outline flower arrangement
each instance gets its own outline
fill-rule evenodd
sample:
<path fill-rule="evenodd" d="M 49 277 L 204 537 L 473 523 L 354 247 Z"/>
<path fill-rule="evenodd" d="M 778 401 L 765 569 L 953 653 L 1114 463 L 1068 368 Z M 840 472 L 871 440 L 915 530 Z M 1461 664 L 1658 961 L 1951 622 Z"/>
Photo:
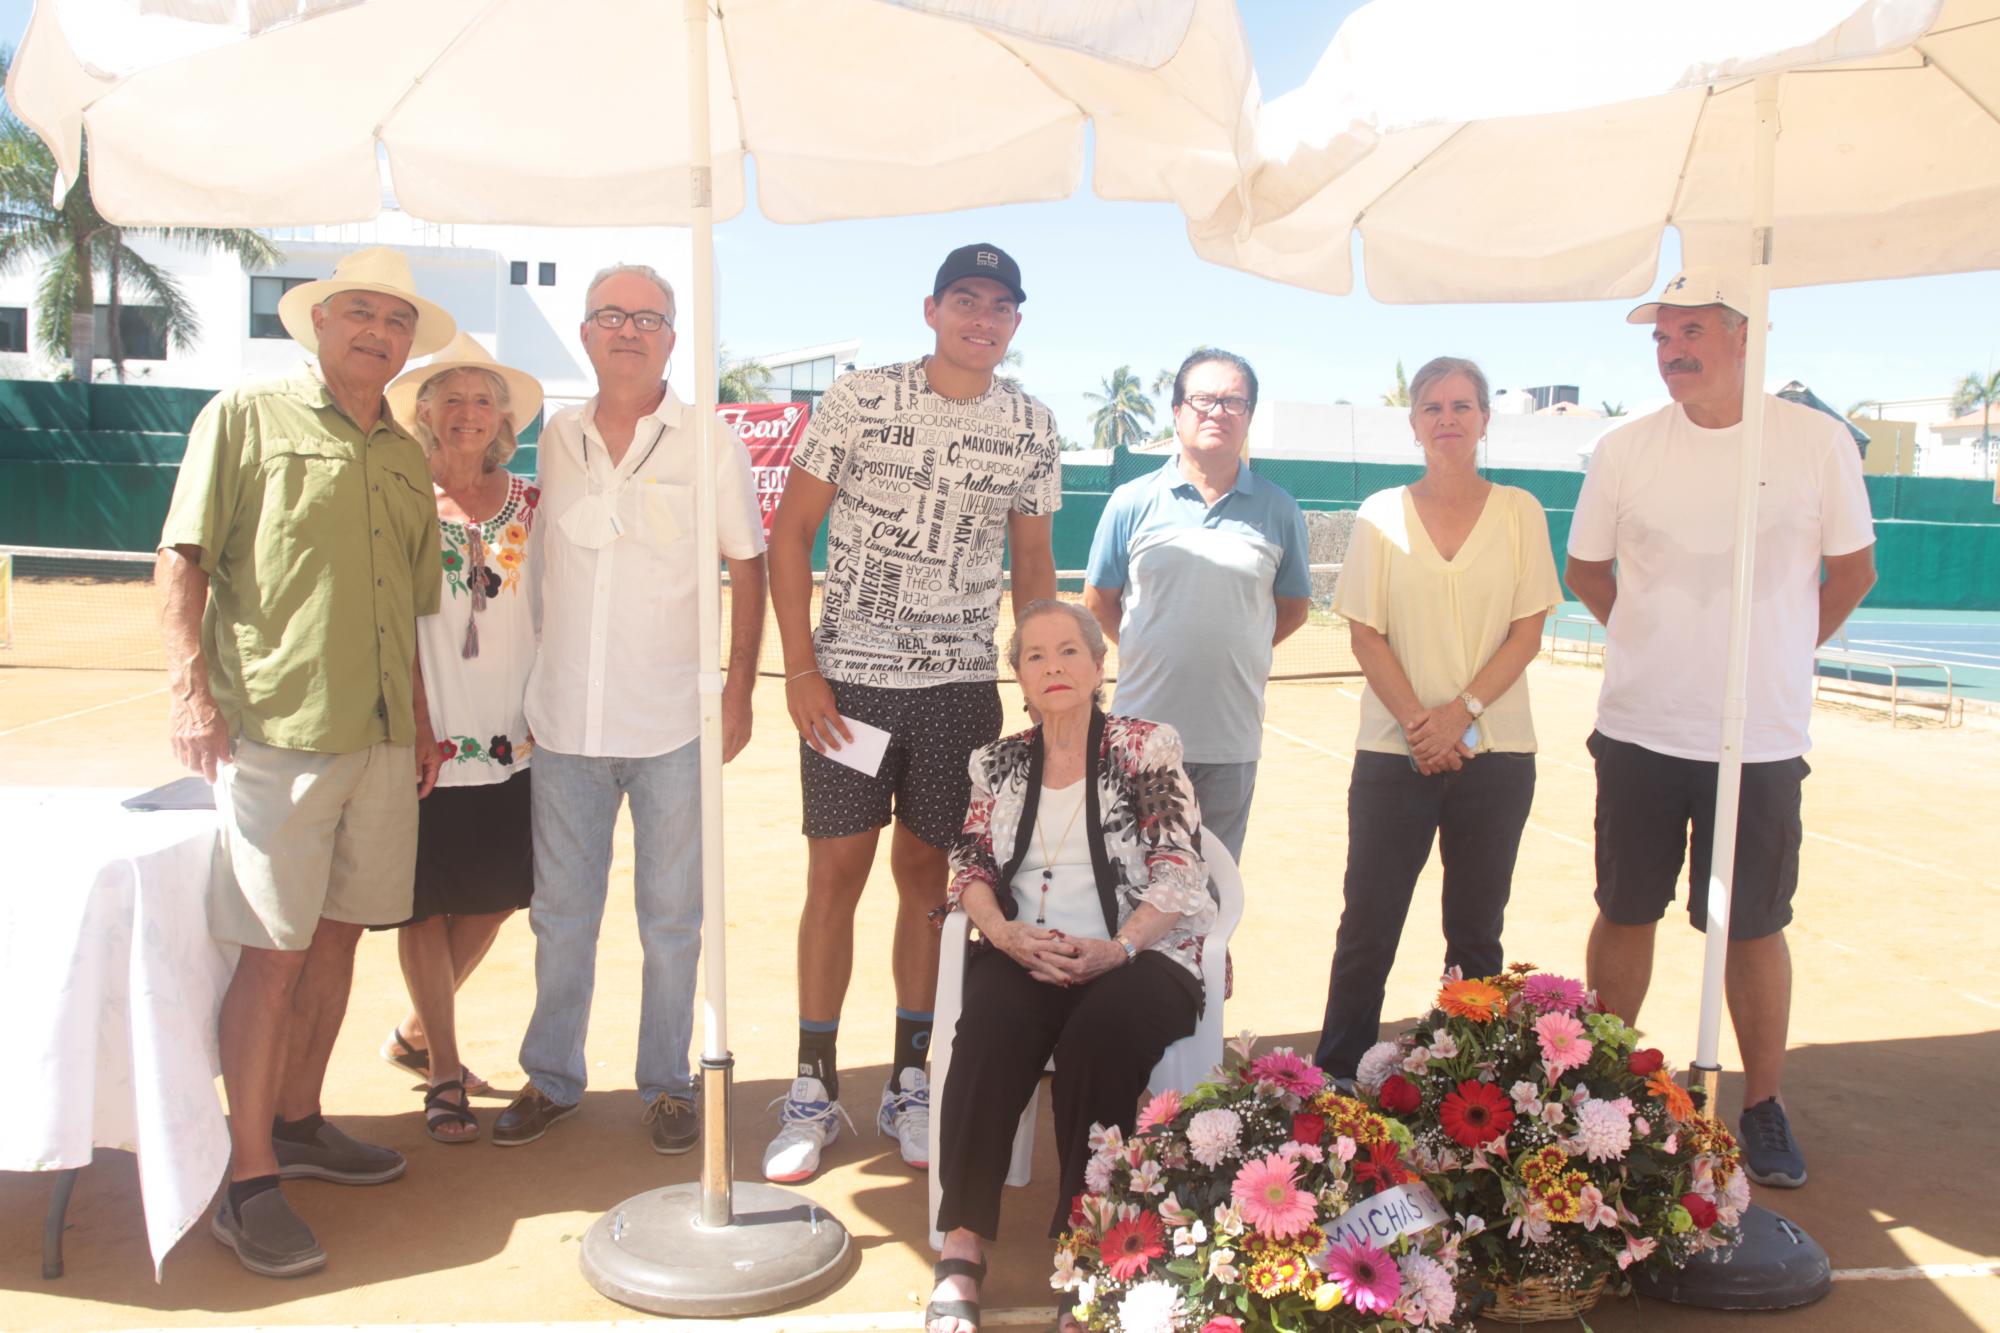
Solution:
<path fill-rule="evenodd" d="M 1502 1291 L 1527 1283 L 1572 1294 L 1601 1291 L 1603 1280 L 1633 1268 L 1677 1268 L 1699 1253 L 1733 1243 L 1749 1194 L 1735 1141 L 1721 1123 L 1700 1113 L 1657 1049 L 1638 1049 L 1638 1036 L 1577 981 L 1517 964 L 1501 975 L 1478 979 L 1448 977 L 1429 1013 L 1396 1041 L 1380 1043 L 1365 1055 L 1356 1073 L 1360 1092 L 1412 1134 L 1408 1157 L 1464 1232 L 1470 1260 L 1481 1280 Z"/>
<path fill-rule="evenodd" d="M 1404 1157 L 1411 1135 L 1400 1124 L 1329 1088 L 1321 1071 L 1284 1047 L 1253 1059 L 1254 1041 L 1246 1034 L 1232 1041 L 1214 1079 L 1187 1095 L 1165 1092 L 1148 1102 L 1128 1139 L 1115 1127 L 1094 1132 L 1085 1192 L 1073 1201 L 1069 1229 L 1058 1243 L 1051 1286 L 1074 1295 L 1078 1320 L 1103 1333 L 1257 1333 L 1261 1331 L 1446 1329 L 1460 1309 L 1461 1237 Z"/>

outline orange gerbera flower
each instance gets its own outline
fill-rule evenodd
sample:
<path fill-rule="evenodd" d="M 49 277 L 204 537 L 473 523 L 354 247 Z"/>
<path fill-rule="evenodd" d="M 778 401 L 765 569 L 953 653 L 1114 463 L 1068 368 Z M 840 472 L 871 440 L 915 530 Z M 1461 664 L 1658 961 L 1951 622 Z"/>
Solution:
<path fill-rule="evenodd" d="M 1465 979 L 1447 983 L 1440 991 L 1435 1004 L 1449 1015 L 1478 1023 L 1490 1022 L 1505 1010 L 1506 997 L 1500 989 L 1483 980 Z"/>
<path fill-rule="evenodd" d="M 1649 1075 L 1646 1085 L 1648 1092 L 1662 1100 L 1670 1118 L 1677 1123 L 1685 1124 L 1693 1118 L 1696 1113 L 1692 1099 L 1686 1090 L 1679 1085 L 1664 1068 Z"/>

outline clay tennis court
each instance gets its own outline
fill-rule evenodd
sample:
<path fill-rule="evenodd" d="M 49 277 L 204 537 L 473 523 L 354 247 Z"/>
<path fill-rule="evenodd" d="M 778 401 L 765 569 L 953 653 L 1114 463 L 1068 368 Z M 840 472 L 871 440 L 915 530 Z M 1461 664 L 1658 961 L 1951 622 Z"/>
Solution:
<path fill-rule="evenodd" d="M 1819 1330 L 2000 1328 L 2000 1075 L 2000 846 L 1992 800 L 2000 788 L 2000 727 L 1979 713 L 1955 729 L 1903 721 L 1852 704 L 1816 709 L 1799 919 L 1790 935 L 1798 977 L 1786 1095 L 1813 1177 L 1801 1192 L 1757 1191 L 1758 1200 L 1803 1224 L 1830 1254 L 1838 1281 L 1826 1302 L 1785 1315 L 1727 1317 L 1652 1303 L 1606 1302 L 1588 1317 L 1594 1330 L 1681 1330 L 1737 1324 Z M 390 937 L 364 940 L 350 1009 L 329 1077 L 325 1109 L 359 1135 L 398 1147 L 411 1162 L 402 1181 L 366 1190 L 301 1181 L 289 1190 L 332 1256 L 323 1272 L 289 1283 L 254 1278 L 198 1227 L 152 1283 L 131 1156 L 103 1150 L 76 1189 L 62 1280 L 38 1277 L 47 1178 L 0 1175 L 0 1326 L 46 1328 L 594 1323 L 642 1317 L 599 1296 L 577 1272 L 578 1237 L 600 1213 L 642 1188 L 696 1178 L 697 1157 L 657 1158 L 644 1140 L 631 1070 L 639 969 L 630 908 L 630 836 L 622 836 L 601 952 L 585 1111 L 530 1147 L 442 1146 L 423 1136 L 416 1086 L 374 1054 L 406 1002 Z M 1358 681 L 1274 683 L 1260 788 L 1244 863 L 1249 905 L 1234 944 L 1237 984 L 1227 1024 L 1309 1050 L 1317 1034 L 1337 913 Z M 727 772 L 731 1041 L 736 1057 L 737 1177 L 754 1176 L 793 1057 L 793 924 L 803 869 L 794 750 L 774 682 L 763 683 L 755 740 Z M 922 1187 L 870 1125 L 891 1042 L 891 991 L 862 965 L 843 1021 L 844 1092 L 864 1134 L 840 1138 L 807 1193 L 849 1226 L 859 1260 L 850 1278 L 821 1301 L 755 1324 L 828 1333 L 919 1326 L 928 1279 Z M 1538 662 L 1529 672 L 1543 757 L 1507 929 L 1510 956 L 1578 973 L 1590 919 L 1591 778 L 1584 749 L 1599 677 L 1594 668 Z M 165 701 L 155 672 L 0 669 L 0 784 L 142 786 L 178 776 L 162 742 Z M 517 917 L 460 999 L 465 1057 L 502 1089 L 519 1086 L 516 1046 L 532 1001 L 532 935 Z M 1052 1305 L 1039 1226 L 1052 1207 L 1053 1157 L 1045 1124 L 1035 1185 L 1011 1195 L 985 1298 L 987 1325 L 1046 1325 Z M 1680 1065 L 1693 1054 L 1699 937 L 1677 924 L 1665 931 L 1643 1028 Z M 1440 953 L 1435 862 L 1419 890 L 1385 1011 L 1403 1021 L 1428 1005 Z M 884 865 L 861 915 L 862 959 L 886 949 L 891 899 Z M 1724 1110 L 1734 1122 L 1739 1083 L 1725 1074 Z M 474 1102 L 487 1124 L 505 1101 Z"/>

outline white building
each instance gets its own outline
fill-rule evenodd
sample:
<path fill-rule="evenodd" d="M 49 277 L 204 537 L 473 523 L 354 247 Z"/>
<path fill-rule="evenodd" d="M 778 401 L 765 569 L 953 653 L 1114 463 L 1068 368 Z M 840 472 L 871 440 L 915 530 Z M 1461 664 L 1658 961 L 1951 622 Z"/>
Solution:
<path fill-rule="evenodd" d="M 2000 456 L 2000 407 L 1986 414 L 1976 407 L 1966 415 L 1933 423 L 1928 430 L 1933 440 L 1928 444 L 1919 436 L 1919 468 L 1922 475 L 1985 479 L 1994 477 L 1996 456 Z"/>
<path fill-rule="evenodd" d="M 648 263 L 674 283 L 685 310 L 691 266 L 689 234 L 678 227 L 575 229 L 426 224 L 401 213 L 387 212 L 370 223 L 268 231 L 286 257 L 270 269 L 248 274 L 229 256 L 186 249 L 169 242 L 133 238 L 134 249 L 178 280 L 202 320 L 201 342 L 187 353 L 165 348 L 140 311 L 124 319 L 127 380 L 131 382 L 216 389 L 255 375 L 284 372 L 303 357 L 277 320 L 277 299 L 289 286 L 330 275 L 340 256 L 365 245 L 394 245 L 408 256 L 419 291 L 440 304 L 505 362 L 534 374 L 544 385 L 551 410 L 590 396 L 594 382 L 578 337 L 588 283 L 597 270 L 616 262 Z M 31 263 L 0 279 L 0 377 L 48 376 L 67 362 L 38 348 L 33 333 L 39 266 Z M 674 349 L 669 375 L 691 397 L 694 346 L 684 338 Z M 93 378 L 112 378 L 111 363 L 99 357 Z M 99 351 L 107 346 L 100 318 Z"/>

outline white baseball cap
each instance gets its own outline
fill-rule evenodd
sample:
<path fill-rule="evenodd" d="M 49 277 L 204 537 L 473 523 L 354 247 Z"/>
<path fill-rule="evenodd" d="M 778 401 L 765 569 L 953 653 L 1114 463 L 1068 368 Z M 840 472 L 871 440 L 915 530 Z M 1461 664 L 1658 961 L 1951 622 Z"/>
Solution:
<path fill-rule="evenodd" d="M 1747 275 L 1717 268 L 1688 268 L 1679 273 L 1662 288 L 1657 299 L 1634 308 L 1627 316 L 1628 324 L 1643 325 L 1655 323 L 1661 307 L 1692 308 L 1720 305 L 1747 319 Z"/>

